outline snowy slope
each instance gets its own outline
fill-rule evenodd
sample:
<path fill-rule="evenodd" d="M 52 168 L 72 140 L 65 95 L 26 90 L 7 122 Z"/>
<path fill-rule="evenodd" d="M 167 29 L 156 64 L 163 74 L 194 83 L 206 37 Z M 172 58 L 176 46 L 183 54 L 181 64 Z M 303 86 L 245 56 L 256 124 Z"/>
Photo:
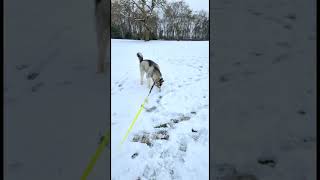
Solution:
<path fill-rule="evenodd" d="M 112 76 L 111 83 L 112 143 L 111 149 L 112 171 L 112 180 L 123 179 L 209 179 L 209 113 L 208 109 L 209 101 L 209 75 L 208 42 L 152 41 L 148 42 L 129 40 L 112 40 L 111 64 Z M 159 64 L 165 82 L 160 93 L 155 86 L 150 96 L 145 110 L 143 110 L 127 139 L 121 147 L 119 145 L 133 119 L 149 90 L 145 79 L 144 84 L 140 85 L 139 61 L 136 56 L 136 52 L 141 52 L 145 58 L 153 60 Z"/>

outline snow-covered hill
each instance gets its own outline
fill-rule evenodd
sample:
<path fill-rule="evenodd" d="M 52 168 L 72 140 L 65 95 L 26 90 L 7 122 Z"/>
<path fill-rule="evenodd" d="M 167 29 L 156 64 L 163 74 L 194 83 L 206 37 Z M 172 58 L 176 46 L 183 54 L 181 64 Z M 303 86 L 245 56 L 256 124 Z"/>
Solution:
<path fill-rule="evenodd" d="M 209 46 L 209 42 L 173 41 L 152 41 L 148 42 L 129 40 L 112 40 L 111 79 L 112 95 L 111 99 L 112 127 L 112 180 L 124 179 L 208 179 L 209 175 L 209 112 L 208 108 L 209 102 Z M 145 79 L 144 84 L 140 86 L 139 60 L 135 54 L 140 51 L 146 59 L 151 59 L 159 64 L 165 82 L 160 92 L 155 86 L 144 109 L 124 144 L 119 148 L 120 143 L 133 119 L 149 90 Z"/>

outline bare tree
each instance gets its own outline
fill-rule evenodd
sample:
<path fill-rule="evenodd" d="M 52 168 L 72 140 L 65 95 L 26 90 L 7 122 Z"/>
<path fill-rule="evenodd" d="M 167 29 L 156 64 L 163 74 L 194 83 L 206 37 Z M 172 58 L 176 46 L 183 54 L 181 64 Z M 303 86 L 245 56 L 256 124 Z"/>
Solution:
<path fill-rule="evenodd" d="M 154 12 L 155 8 L 160 8 L 164 6 L 165 2 L 164 0 L 140 0 L 136 2 L 135 0 L 131 0 L 131 1 L 140 11 L 140 18 L 135 18 L 136 21 L 138 21 L 142 22 L 144 29 L 144 39 L 145 41 L 149 41 L 150 39 L 150 33 L 154 31 L 155 30 L 152 25 L 153 20 L 157 18 L 157 16 Z"/>
<path fill-rule="evenodd" d="M 112 0 L 112 29 L 111 33 L 113 38 L 140 39 L 147 41 L 151 39 L 185 40 L 208 40 L 209 20 L 208 13 L 204 11 L 197 12 L 193 12 L 189 6 L 182 0 L 168 3 L 164 0 Z"/>

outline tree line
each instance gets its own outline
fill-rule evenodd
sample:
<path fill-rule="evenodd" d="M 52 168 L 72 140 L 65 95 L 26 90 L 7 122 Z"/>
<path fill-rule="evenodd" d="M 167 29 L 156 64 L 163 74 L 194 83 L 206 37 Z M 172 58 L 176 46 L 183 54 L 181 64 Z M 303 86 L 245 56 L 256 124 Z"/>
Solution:
<path fill-rule="evenodd" d="M 111 37 L 118 39 L 134 39 L 147 41 L 160 39 L 161 40 L 209 40 L 209 13 L 203 10 L 199 11 L 193 11 L 183 0 L 171 2 L 167 2 L 166 0 L 111 0 Z"/>

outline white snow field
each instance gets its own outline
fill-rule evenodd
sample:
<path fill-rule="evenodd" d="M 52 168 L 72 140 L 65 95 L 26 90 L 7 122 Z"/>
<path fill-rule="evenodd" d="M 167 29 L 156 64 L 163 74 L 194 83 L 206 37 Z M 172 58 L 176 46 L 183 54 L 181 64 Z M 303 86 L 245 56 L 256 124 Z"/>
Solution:
<path fill-rule="evenodd" d="M 209 174 L 209 61 L 209 41 L 194 42 L 190 41 L 149 41 L 121 40 L 111 39 L 111 104 L 112 128 L 111 151 L 111 176 L 113 180 L 142 179 L 185 179 L 209 179 Z M 160 92 L 158 88 L 154 87 L 146 105 L 125 142 L 119 147 L 120 143 L 149 91 L 145 77 L 144 84 L 140 85 L 139 61 L 136 55 L 140 51 L 146 59 L 150 59 L 158 63 L 165 81 Z"/>

